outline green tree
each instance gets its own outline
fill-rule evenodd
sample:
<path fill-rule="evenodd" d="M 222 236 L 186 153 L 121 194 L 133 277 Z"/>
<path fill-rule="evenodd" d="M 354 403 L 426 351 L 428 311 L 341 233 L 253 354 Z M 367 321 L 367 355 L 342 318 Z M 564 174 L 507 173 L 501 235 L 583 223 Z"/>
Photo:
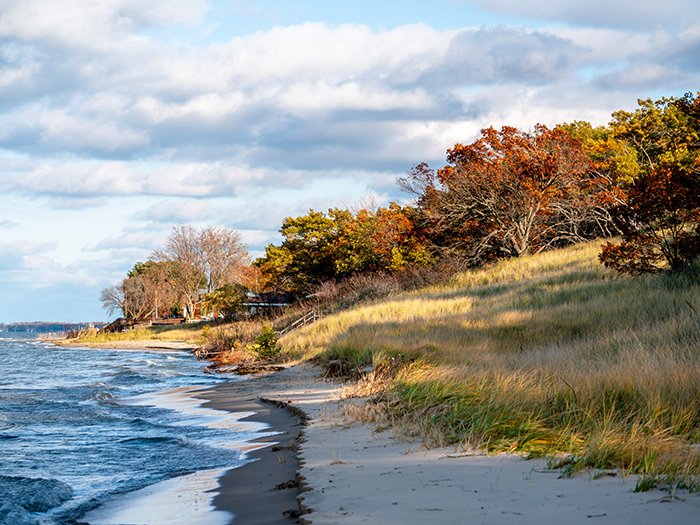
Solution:
<path fill-rule="evenodd" d="M 245 302 L 247 289 L 243 286 L 239 284 L 225 284 L 219 288 L 205 295 L 202 300 L 202 307 L 203 313 L 213 315 L 215 318 L 220 316 L 227 320 L 234 320 L 241 311 L 241 303 Z"/>
<path fill-rule="evenodd" d="M 609 126 L 614 138 L 625 141 L 636 149 L 639 164 L 646 173 L 664 164 L 674 164 L 688 169 L 697 161 L 697 153 L 700 142 L 700 101 L 691 93 L 686 93 L 682 98 L 664 98 L 654 101 L 650 99 L 638 100 L 638 108 L 631 112 L 621 110 L 613 113 L 613 119 Z"/>
<path fill-rule="evenodd" d="M 309 292 L 318 283 L 335 277 L 335 245 L 345 223 L 353 218 L 348 210 L 330 209 L 327 214 L 311 210 L 305 215 L 297 217 L 288 217 L 284 219 L 280 232 L 284 240 L 280 246 L 268 245 L 264 256 L 254 262 L 268 276 L 274 288 L 301 294 Z"/>

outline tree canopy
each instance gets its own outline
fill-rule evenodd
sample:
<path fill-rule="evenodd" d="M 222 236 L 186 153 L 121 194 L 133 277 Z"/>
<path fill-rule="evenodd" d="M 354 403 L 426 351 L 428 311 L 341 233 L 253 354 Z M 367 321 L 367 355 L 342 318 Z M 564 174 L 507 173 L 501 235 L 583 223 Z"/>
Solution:
<path fill-rule="evenodd" d="M 235 284 L 243 279 L 248 254 L 237 233 L 224 227 L 208 227 L 198 230 L 191 226 L 182 225 L 174 227 L 165 243 L 165 249 L 154 251 L 149 261 L 136 263 L 119 284 L 103 290 L 101 296 L 104 308 L 111 313 L 120 311 L 125 318 L 139 319 L 157 317 L 177 312 L 185 316 L 193 316 L 197 303 L 205 296 Z"/>
<path fill-rule="evenodd" d="M 417 230 L 413 221 L 413 211 L 392 202 L 388 207 L 375 210 L 362 209 L 353 214 L 350 210 L 329 209 L 327 213 L 311 210 L 304 216 L 286 218 L 280 230 L 284 240 L 279 246 L 271 244 L 266 247 L 266 254 L 254 262 L 269 279 L 270 285 L 275 289 L 305 294 L 324 281 L 338 279 L 359 273 L 370 273 L 403 271 L 409 266 L 421 266 L 429 263 L 431 259 L 426 240 Z"/>
<path fill-rule="evenodd" d="M 523 255 L 608 233 L 611 223 L 606 207 L 613 195 L 611 180 L 594 171 L 590 158 L 583 149 L 580 142 L 563 128 L 552 129 L 539 125 L 530 133 L 506 126 L 498 130 L 491 128 L 482 130 L 480 139 L 468 145 L 457 144 L 447 152 L 447 165 L 435 173 L 424 164 L 416 166 L 401 183 L 404 188 L 418 196 L 418 202 L 434 239 L 443 244 L 443 248 L 457 249 L 475 264 L 497 257 Z"/>

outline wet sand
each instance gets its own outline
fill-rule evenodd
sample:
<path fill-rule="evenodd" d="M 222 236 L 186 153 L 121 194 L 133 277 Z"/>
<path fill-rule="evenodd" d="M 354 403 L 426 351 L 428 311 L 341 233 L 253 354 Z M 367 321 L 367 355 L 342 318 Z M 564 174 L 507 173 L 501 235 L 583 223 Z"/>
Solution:
<path fill-rule="evenodd" d="M 203 407 L 234 412 L 255 412 L 251 416 L 241 419 L 264 423 L 272 427 L 264 431 L 274 431 L 278 434 L 249 441 L 247 456 L 255 460 L 241 467 L 229 470 L 219 479 L 218 495 L 213 499 L 216 509 L 229 512 L 234 515 L 233 523 L 251 525 L 288 525 L 297 522 L 298 509 L 297 496 L 299 491 L 294 480 L 297 472 L 296 445 L 303 426 L 301 420 L 290 411 L 259 399 L 256 385 L 265 378 L 256 378 L 248 381 L 224 383 L 199 393 L 197 397 L 206 400 Z"/>

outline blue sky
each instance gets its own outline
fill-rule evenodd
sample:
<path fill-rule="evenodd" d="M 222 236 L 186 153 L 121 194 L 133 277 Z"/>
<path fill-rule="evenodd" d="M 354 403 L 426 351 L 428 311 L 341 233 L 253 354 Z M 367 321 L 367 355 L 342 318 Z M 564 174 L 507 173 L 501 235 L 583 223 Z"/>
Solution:
<path fill-rule="evenodd" d="M 84 321 L 106 319 L 99 302 L 99 289 L 117 282 L 135 262 L 148 258 L 176 224 L 218 224 L 238 229 L 254 256 L 275 240 L 283 217 L 335 206 L 352 206 L 369 198 L 380 204 L 403 198 L 394 181 L 421 160 L 438 166 L 453 143 L 473 140 L 483 126 L 508 124 L 524 128 L 581 119 L 603 125 L 617 108 L 633 109 L 637 98 L 677 95 L 700 89 L 700 11 L 695 0 L 674 0 L 661 5 L 655 0 L 588 1 L 472 0 L 322 2 L 169 0 L 0 0 L 0 281 L 0 322 L 27 320 Z"/>

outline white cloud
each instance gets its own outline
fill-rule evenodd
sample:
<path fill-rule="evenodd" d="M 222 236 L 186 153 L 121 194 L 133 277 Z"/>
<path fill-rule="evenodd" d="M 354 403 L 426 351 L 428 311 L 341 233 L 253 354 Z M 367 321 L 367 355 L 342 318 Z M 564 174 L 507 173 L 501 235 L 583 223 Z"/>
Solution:
<path fill-rule="evenodd" d="M 269 176 L 268 171 L 219 163 L 159 163 L 155 166 L 141 165 L 124 161 L 87 161 L 73 160 L 43 162 L 37 167 L 6 175 L 4 183 L 5 191 L 14 191 L 32 194 L 83 197 L 129 195 L 159 195 L 205 197 L 224 194 L 234 195 L 239 187 L 252 184 Z M 87 203 L 94 204 L 94 200 Z"/>
<path fill-rule="evenodd" d="M 162 200 L 154 204 L 147 209 L 134 214 L 137 219 L 173 224 L 188 223 L 196 223 L 206 221 L 211 222 L 226 216 L 226 207 L 219 204 L 212 203 L 210 200 L 192 200 L 173 199 L 169 200 Z"/>
<path fill-rule="evenodd" d="M 12 0 L 0 0 L 0 36 L 8 38 L 16 38 L 28 41 L 45 40 L 54 45 L 58 44 L 72 47 L 95 46 L 108 49 L 114 45 L 115 40 L 131 36 L 140 30 L 150 27 L 171 24 L 192 24 L 201 20 L 206 11 L 206 3 L 200 0 L 151 0 L 144 2 L 137 0 L 104 0 L 89 2 L 78 0 L 23 0 L 19 2 Z"/>
<path fill-rule="evenodd" d="M 576 0 L 561 0 L 545 2 L 538 0 L 458 0 L 464 3 L 476 5 L 486 10 L 511 15 L 518 15 L 532 19 L 541 19 L 563 21 L 576 25 L 585 25 L 609 27 L 620 27 L 647 30 L 666 25 L 690 26 L 700 18 L 696 0 L 667 0 L 661 3 L 657 0 L 590 0 L 583 2 Z"/>

